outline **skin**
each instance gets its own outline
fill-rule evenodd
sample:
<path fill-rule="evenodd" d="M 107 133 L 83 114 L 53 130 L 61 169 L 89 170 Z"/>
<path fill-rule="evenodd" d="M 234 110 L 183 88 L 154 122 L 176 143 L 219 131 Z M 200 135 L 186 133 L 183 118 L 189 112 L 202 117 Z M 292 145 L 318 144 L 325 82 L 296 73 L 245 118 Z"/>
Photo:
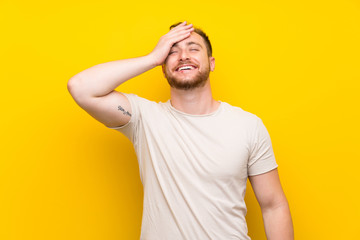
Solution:
<path fill-rule="evenodd" d="M 265 231 L 268 240 L 294 240 L 294 234 L 293 225 L 290 212 L 289 206 L 281 185 L 278 172 L 278 169 L 275 169 L 266 173 L 254 176 L 249 176 L 249 180 L 251 184 L 258 202 L 261 208 Z"/>
<path fill-rule="evenodd" d="M 160 40 L 150 55 L 157 59 L 156 65 L 161 65 L 165 78 L 167 74 L 174 77 L 179 81 L 191 81 L 198 74 L 209 70 L 205 69 L 208 67 L 210 71 L 214 71 L 215 65 L 215 58 L 207 56 L 206 47 L 204 42 L 200 35 L 193 32 L 192 24 L 186 25 L 186 22 L 183 23 L 172 29 L 166 34 L 160 38 Z M 204 86 L 189 90 L 183 90 L 170 87 L 171 101 L 172 106 L 183 112 L 196 115 L 210 113 L 216 110 L 220 104 L 220 103 L 213 99 L 211 89 L 209 78 L 207 78 Z M 180 73 L 175 72 L 175 68 L 185 61 L 190 61 L 200 67 L 197 70 L 192 72 Z M 191 42 L 196 42 L 198 51 L 191 51 L 192 47 L 187 44 Z"/>
<path fill-rule="evenodd" d="M 168 81 L 173 88 L 185 90 L 190 90 L 197 87 L 202 87 L 209 78 L 210 68 L 210 62 L 214 63 L 214 57 L 209 58 L 204 52 L 205 44 L 201 36 L 193 32 L 189 37 L 179 42 L 174 44 L 171 48 L 168 56 L 162 66 L 162 69 L 165 77 Z M 190 65 L 195 67 L 197 69 L 185 70 L 178 70 L 179 66 Z"/>
<path fill-rule="evenodd" d="M 215 58 L 208 56 L 204 41 L 201 36 L 194 32 L 192 32 L 189 37 L 179 42 L 170 49 L 170 53 L 162 65 L 162 69 L 165 77 L 172 77 L 175 81 L 182 82 L 196 82 L 200 77 L 206 78 L 200 87 L 196 87 L 186 90 L 180 89 L 173 87 L 170 88 L 172 106 L 181 111 L 191 114 L 198 115 L 210 113 L 214 111 L 219 107 L 220 103 L 212 98 L 212 94 L 209 76 L 210 71 L 214 71 L 215 67 Z M 176 67 L 186 64 L 194 65 L 198 68 L 188 71 L 176 71 Z"/>
<path fill-rule="evenodd" d="M 181 84 L 195 82 L 204 77 L 201 85 L 185 90 L 170 86 L 171 100 L 172 106 L 180 111 L 190 114 L 199 115 L 213 112 L 219 107 L 220 103 L 213 99 L 210 82 L 208 75 L 215 67 L 215 59 L 207 55 L 206 46 L 201 36 L 195 33 L 192 25 L 183 22 L 161 37 L 153 51 L 142 57 L 120 60 L 96 65 L 77 74 L 70 79 L 67 86 L 70 93 L 78 105 L 100 122 L 109 127 L 121 126 L 129 122 L 133 113 L 130 104 L 125 96 L 115 90 L 121 84 L 157 66 L 161 66 L 165 77 L 171 78 Z M 272 240 L 290 240 L 294 239 L 293 229 L 289 206 L 281 186 L 277 169 L 266 173 L 248 177 L 251 183 L 262 211 L 267 239 Z M 186 63 L 194 64 L 198 67 L 191 71 L 177 72 L 176 67 Z M 197 45 L 197 51 L 192 50 Z"/>

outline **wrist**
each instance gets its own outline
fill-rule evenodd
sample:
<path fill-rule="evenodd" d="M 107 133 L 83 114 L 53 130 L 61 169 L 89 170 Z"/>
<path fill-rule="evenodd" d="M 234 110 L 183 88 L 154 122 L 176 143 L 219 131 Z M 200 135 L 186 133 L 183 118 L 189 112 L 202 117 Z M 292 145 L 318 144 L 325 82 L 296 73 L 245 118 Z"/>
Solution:
<path fill-rule="evenodd" d="M 147 60 L 151 67 L 152 68 L 156 67 L 162 64 L 163 63 L 158 61 L 160 60 L 152 53 L 154 52 L 152 52 L 145 56 L 147 58 Z"/>

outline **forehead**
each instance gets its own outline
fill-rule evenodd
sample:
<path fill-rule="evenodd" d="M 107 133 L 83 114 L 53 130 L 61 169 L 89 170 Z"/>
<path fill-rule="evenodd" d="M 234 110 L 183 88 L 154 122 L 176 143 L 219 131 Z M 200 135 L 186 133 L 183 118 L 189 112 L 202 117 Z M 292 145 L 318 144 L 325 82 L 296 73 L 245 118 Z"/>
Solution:
<path fill-rule="evenodd" d="M 174 44 L 172 47 L 184 47 L 192 43 L 194 43 L 198 44 L 204 48 L 205 46 L 205 44 L 202 37 L 198 34 L 194 32 L 192 32 L 190 36 L 187 38 Z"/>

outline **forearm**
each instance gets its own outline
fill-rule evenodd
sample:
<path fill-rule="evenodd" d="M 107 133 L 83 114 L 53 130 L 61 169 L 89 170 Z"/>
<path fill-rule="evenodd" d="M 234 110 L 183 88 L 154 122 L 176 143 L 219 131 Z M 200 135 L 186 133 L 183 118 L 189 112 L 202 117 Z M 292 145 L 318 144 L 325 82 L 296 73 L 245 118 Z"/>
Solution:
<path fill-rule="evenodd" d="M 192 24 L 186 25 L 186 22 L 183 22 L 169 31 L 169 32 L 161 37 L 158 43 L 150 54 L 141 57 L 115 61 L 96 65 L 77 74 L 68 81 L 68 89 L 72 96 L 79 101 L 82 100 L 86 100 L 90 98 L 101 97 L 107 95 L 124 82 L 155 67 L 164 63 L 172 46 L 177 42 L 189 37 L 192 31 L 193 31 Z"/>
<path fill-rule="evenodd" d="M 293 225 L 289 208 L 287 201 L 286 203 L 279 205 L 279 206 L 262 210 L 263 217 L 265 230 L 266 234 L 268 240 L 294 240 L 294 234 Z"/>
<path fill-rule="evenodd" d="M 100 64 L 96 65 L 77 74 L 70 79 L 68 83 L 68 87 L 72 95 L 77 94 L 82 96 L 91 97 L 100 97 L 106 95 L 112 91 L 120 85 L 128 80 L 137 76 L 153 68 L 157 65 L 150 54 L 145 56 L 134 58 L 114 61 Z"/>

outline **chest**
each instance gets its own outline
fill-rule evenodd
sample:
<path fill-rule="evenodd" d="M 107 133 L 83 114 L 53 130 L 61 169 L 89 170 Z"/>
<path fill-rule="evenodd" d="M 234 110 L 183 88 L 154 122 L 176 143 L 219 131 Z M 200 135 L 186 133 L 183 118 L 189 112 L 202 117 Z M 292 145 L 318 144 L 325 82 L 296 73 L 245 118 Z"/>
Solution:
<path fill-rule="evenodd" d="M 243 126 L 238 122 L 228 118 L 211 118 L 203 119 L 175 118 L 171 116 L 159 116 L 159 117 L 143 123 L 143 133 L 141 139 L 144 151 L 149 151 L 141 155 L 149 157 L 148 161 L 152 161 L 151 164 L 155 164 L 160 168 L 165 170 L 180 171 L 184 171 L 187 175 L 191 174 L 208 179 L 247 178 L 247 166 L 249 155 L 249 135 L 246 126 Z"/>

